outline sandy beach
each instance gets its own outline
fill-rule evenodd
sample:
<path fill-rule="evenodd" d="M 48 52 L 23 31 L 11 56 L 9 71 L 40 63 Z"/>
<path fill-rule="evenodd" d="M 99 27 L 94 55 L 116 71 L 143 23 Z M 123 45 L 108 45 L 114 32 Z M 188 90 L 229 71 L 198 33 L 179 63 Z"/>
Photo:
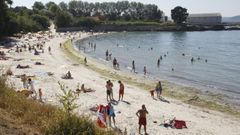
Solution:
<path fill-rule="evenodd" d="M 36 90 L 41 88 L 43 92 L 43 99 L 45 103 L 59 105 L 56 95 L 61 93 L 58 81 L 68 87 L 68 89 L 75 91 L 79 82 L 81 86 L 84 82 L 86 88 L 90 88 L 96 90 L 95 92 L 85 93 L 80 94 L 76 102 L 79 106 L 76 112 L 79 114 L 84 114 L 89 116 L 93 120 L 97 120 L 97 116 L 95 112 L 89 110 L 90 108 L 100 104 L 107 105 L 105 84 L 107 80 L 112 80 L 114 86 L 113 87 L 114 98 L 118 100 L 118 93 L 119 87 L 118 80 L 106 77 L 92 70 L 87 66 L 77 63 L 68 57 L 60 46 L 60 43 L 63 43 L 70 38 L 85 38 L 90 36 L 93 34 L 84 32 L 70 33 L 57 33 L 53 32 L 53 38 L 49 38 L 48 35 L 42 36 L 45 38 L 38 39 L 35 37 L 26 41 L 30 44 L 35 44 L 39 42 L 46 41 L 44 44 L 44 53 L 40 53 L 40 55 L 34 55 L 33 52 L 26 51 L 20 52 L 10 51 L 7 55 L 10 59 L 0 61 L 1 65 L 5 70 L 9 68 L 13 71 L 14 75 L 20 75 L 25 74 L 29 76 L 33 76 L 34 84 Z M 141 108 L 142 104 L 145 104 L 149 113 L 147 116 L 147 131 L 149 135 L 227 135 L 239 135 L 240 127 L 240 119 L 229 115 L 214 111 L 204 109 L 186 104 L 176 99 L 166 98 L 170 103 L 163 102 L 158 100 L 154 100 L 150 95 L 149 91 L 143 89 L 129 84 L 123 81 L 125 85 L 125 91 L 124 100 L 125 102 L 121 101 L 116 105 L 114 106 L 116 117 L 116 127 L 123 131 L 126 129 L 128 134 L 133 135 L 138 135 L 138 118 L 135 113 Z M 175 118 L 179 120 L 185 120 L 188 128 L 184 129 L 178 129 L 166 128 L 160 125 L 165 120 Z M 14 76 L 9 77 L 9 82 L 13 83 L 17 91 L 23 88 L 21 79 Z M 87 61 L 93 62 L 106 70 L 124 75 L 121 71 L 116 71 L 97 62 L 90 58 Z M 62 79 L 61 76 L 65 75 L 70 70 L 74 79 Z M 31 68 L 21 69 L 16 68 L 18 64 L 31 66 L 29 67 Z M 26 38 L 18 39 L 17 44 L 24 44 L 28 36 L 24 37 Z M 45 65 L 35 65 L 34 62 L 40 62 Z M 49 46 L 51 47 L 51 52 L 47 51 Z M 53 75 L 49 75 L 49 73 L 53 73 Z M 2 50 L 6 51 L 8 50 L 4 49 Z"/>

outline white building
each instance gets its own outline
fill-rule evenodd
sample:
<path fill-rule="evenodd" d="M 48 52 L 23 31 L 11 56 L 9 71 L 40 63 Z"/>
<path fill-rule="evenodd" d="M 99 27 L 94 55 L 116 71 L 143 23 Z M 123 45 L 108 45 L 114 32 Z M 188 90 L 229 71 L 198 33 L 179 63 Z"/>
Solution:
<path fill-rule="evenodd" d="M 188 18 L 187 19 L 187 23 L 190 24 L 206 25 L 216 25 L 221 24 L 222 20 L 222 17 L 220 13 L 209 13 L 205 14 L 189 14 Z"/>

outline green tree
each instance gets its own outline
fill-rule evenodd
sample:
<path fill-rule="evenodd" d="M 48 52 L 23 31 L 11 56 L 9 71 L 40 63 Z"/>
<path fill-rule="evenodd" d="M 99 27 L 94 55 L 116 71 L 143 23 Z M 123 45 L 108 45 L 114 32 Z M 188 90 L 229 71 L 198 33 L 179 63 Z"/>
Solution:
<path fill-rule="evenodd" d="M 61 9 L 61 10 L 66 11 L 68 10 L 68 5 L 66 3 L 62 2 L 61 3 L 60 1 L 59 6 Z"/>
<path fill-rule="evenodd" d="M 55 18 L 55 20 L 54 20 L 57 27 L 67 27 L 72 26 L 70 25 L 72 21 L 72 17 L 71 16 L 68 12 L 64 11 L 60 12 L 58 12 Z"/>
<path fill-rule="evenodd" d="M 41 10 L 45 8 L 44 4 L 41 2 L 36 1 L 35 3 L 34 1 L 34 5 L 31 7 L 35 10 Z"/>
<path fill-rule="evenodd" d="M 187 13 L 187 9 L 185 8 L 179 7 L 181 6 L 179 6 L 175 7 L 175 8 L 171 10 L 171 16 L 175 23 L 180 24 L 184 23 L 185 21 L 186 23 L 186 20 L 189 14 Z"/>
<path fill-rule="evenodd" d="M 12 3 L 12 1 L 10 0 L 0 0 L 0 37 L 5 35 L 8 34 L 8 30 L 6 29 L 9 21 L 10 19 L 7 14 L 8 14 L 8 10 L 9 10 L 8 4 L 11 5 Z"/>
<path fill-rule="evenodd" d="M 51 6 L 53 6 L 58 5 L 51 1 L 45 4 L 46 9 L 48 9 L 49 10 Z"/>
<path fill-rule="evenodd" d="M 32 14 L 32 19 L 38 23 L 38 24 L 42 26 L 43 29 L 47 29 L 50 25 L 49 23 L 49 19 L 45 16 L 37 15 L 39 14 L 34 14 L 33 16 Z"/>

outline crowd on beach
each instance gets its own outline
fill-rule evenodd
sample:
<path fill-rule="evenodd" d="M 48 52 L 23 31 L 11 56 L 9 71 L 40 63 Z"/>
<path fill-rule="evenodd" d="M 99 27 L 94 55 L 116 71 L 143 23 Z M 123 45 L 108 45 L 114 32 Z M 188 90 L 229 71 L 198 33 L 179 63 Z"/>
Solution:
<path fill-rule="evenodd" d="M 45 43 L 55 36 L 50 32 L 44 32 L 35 34 L 29 33 L 18 38 L 25 39 L 15 43 L 13 47 L 8 50 L 7 53 L 15 52 L 16 54 L 20 54 L 24 52 L 28 52 L 36 56 L 40 55 L 44 53 L 46 48 L 48 51 L 48 55 L 53 55 L 52 51 L 51 46 L 46 46 Z M 113 83 L 109 79 L 105 84 L 106 90 L 106 94 L 107 106 L 99 105 L 97 109 L 99 126 L 103 125 L 106 127 L 112 127 L 112 120 L 115 127 L 117 122 L 115 121 L 116 113 L 115 115 L 114 105 L 117 105 L 120 101 L 130 104 L 130 103 L 124 100 L 125 88 L 123 83 L 120 79 L 118 82 L 119 86 L 118 96 L 118 100 L 114 99 L 113 87 Z M 34 82 L 35 75 L 21 74 L 23 75 L 15 75 L 15 77 L 20 78 L 22 83 L 22 89 L 16 91 L 21 94 L 22 94 L 28 98 L 39 101 L 44 104 L 43 96 L 43 92 L 44 88 L 40 87 L 36 89 Z M 138 123 L 139 125 L 139 133 L 141 132 L 141 128 L 143 125 L 145 134 L 147 134 L 147 128 L 146 130 L 147 120 L 147 114 L 149 113 L 145 105 L 142 105 L 142 108 L 135 113 L 139 119 Z M 75 91 L 73 91 L 76 95 L 80 95 L 81 92 L 85 93 L 89 92 L 93 92 L 97 91 L 91 88 L 86 88 L 83 82 L 80 88 L 79 84 Z M 150 95 L 154 98 L 154 93 L 156 93 L 158 98 L 163 98 L 161 97 L 162 91 L 162 86 L 160 80 L 156 85 L 155 89 L 150 91 Z M 74 75 L 72 75 L 71 71 L 67 71 L 67 73 L 62 76 L 62 79 L 74 79 Z M 19 70 L 30 69 L 32 67 L 28 65 L 21 65 L 19 64 L 15 67 Z M 115 69 L 119 69 L 119 65 L 115 57 L 113 60 L 113 65 Z M 106 54 L 106 59 L 111 60 L 111 56 L 112 54 L 107 51 Z M 1 51 L 1 56 L 10 59 L 6 55 L 6 53 Z M 14 75 L 10 68 L 6 74 L 7 75 Z M 44 63 L 37 61 L 34 65 L 44 65 Z M 96 51 L 96 44 L 88 44 L 93 47 Z M 133 60 L 132 64 L 133 68 L 132 70 L 135 70 L 135 64 Z M 87 57 L 84 58 L 84 63 L 87 64 Z M 21 59 L 14 58 L 14 61 L 21 61 Z M 54 75 L 50 71 L 48 74 L 49 76 Z M 64 36 L 73 39 L 71 36 L 66 35 Z M 59 45 L 60 49 L 62 46 L 62 42 Z M 147 72 L 145 66 L 145 74 Z M 103 115 L 103 121 L 101 120 Z M 33 39 L 35 40 L 28 40 Z M 76 35 L 78 34 L 73 34 Z"/>

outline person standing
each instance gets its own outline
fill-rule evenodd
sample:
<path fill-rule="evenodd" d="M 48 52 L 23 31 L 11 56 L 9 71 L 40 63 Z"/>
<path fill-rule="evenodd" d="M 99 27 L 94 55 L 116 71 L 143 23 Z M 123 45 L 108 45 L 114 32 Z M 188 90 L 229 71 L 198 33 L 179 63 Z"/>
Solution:
<path fill-rule="evenodd" d="M 114 56 L 113 63 L 113 68 L 116 69 L 117 67 L 117 61 L 115 57 Z"/>
<path fill-rule="evenodd" d="M 135 74 L 135 61 L 133 59 L 132 64 L 132 70 Z"/>
<path fill-rule="evenodd" d="M 108 102 L 110 102 L 112 100 L 111 97 L 111 89 L 110 82 L 109 79 L 106 83 L 106 91 L 107 97 L 106 97 Z"/>
<path fill-rule="evenodd" d="M 161 82 L 159 81 L 156 86 L 155 88 L 157 95 L 158 98 L 160 98 L 162 91 L 162 89 Z"/>
<path fill-rule="evenodd" d="M 139 119 L 139 123 L 138 121 L 139 127 L 139 134 L 141 134 L 141 127 L 143 124 L 144 128 L 145 134 L 147 134 L 146 129 L 147 122 L 146 117 L 146 116 L 148 113 L 148 112 L 144 104 L 142 105 L 142 109 L 138 110 L 138 112 L 136 114 Z"/>
<path fill-rule="evenodd" d="M 21 76 L 21 80 L 23 83 L 23 87 L 24 89 L 28 89 L 27 81 L 27 77 L 26 74 L 23 74 L 22 78 Z"/>
<path fill-rule="evenodd" d="M 87 58 L 85 56 L 84 60 L 84 64 L 87 65 Z"/>
<path fill-rule="evenodd" d="M 159 69 L 160 65 L 160 59 L 158 59 L 157 62 L 157 66 Z"/>
<path fill-rule="evenodd" d="M 94 45 L 94 51 L 96 51 L 96 42 Z"/>
<path fill-rule="evenodd" d="M 146 66 L 144 66 L 143 72 L 144 70 L 144 75 L 148 74 L 147 73 Z"/>
<path fill-rule="evenodd" d="M 114 127 L 115 125 L 115 115 L 114 108 L 111 104 L 110 101 L 106 107 L 109 120 L 108 119 L 110 128 L 111 126 L 111 122 L 113 119 Z"/>
<path fill-rule="evenodd" d="M 33 97 L 33 99 L 36 99 L 37 95 L 36 90 L 35 92 L 34 84 L 31 78 L 28 79 L 28 83 L 31 93 L 32 91 Z"/>
<path fill-rule="evenodd" d="M 39 90 L 39 101 L 42 102 L 43 102 L 42 97 L 42 91 L 40 87 Z"/>
<path fill-rule="evenodd" d="M 119 102 L 121 97 L 121 100 L 123 100 L 124 90 L 124 85 L 120 80 L 118 81 L 119 85 L 119 100 L 118 100 Z"/>
<path fill-rule="evenodd" d="M 111 80 L 109 80 L 110 92 L 110 96 L 111 98 L 109 99 L 114 100 L 113 93 L 113 82 L 112 84 Z"/>
<path fill-rule="evenodd" d="M 50 54 L 51 52 L 51 47 L 49 45 L 48 50 Z"/>
<path fill-rule="evenodd" d="M 106 55 L 106 59 L 108 62 L 108 58 L 109 54 L 108 49 L 105 54 Z"/>

